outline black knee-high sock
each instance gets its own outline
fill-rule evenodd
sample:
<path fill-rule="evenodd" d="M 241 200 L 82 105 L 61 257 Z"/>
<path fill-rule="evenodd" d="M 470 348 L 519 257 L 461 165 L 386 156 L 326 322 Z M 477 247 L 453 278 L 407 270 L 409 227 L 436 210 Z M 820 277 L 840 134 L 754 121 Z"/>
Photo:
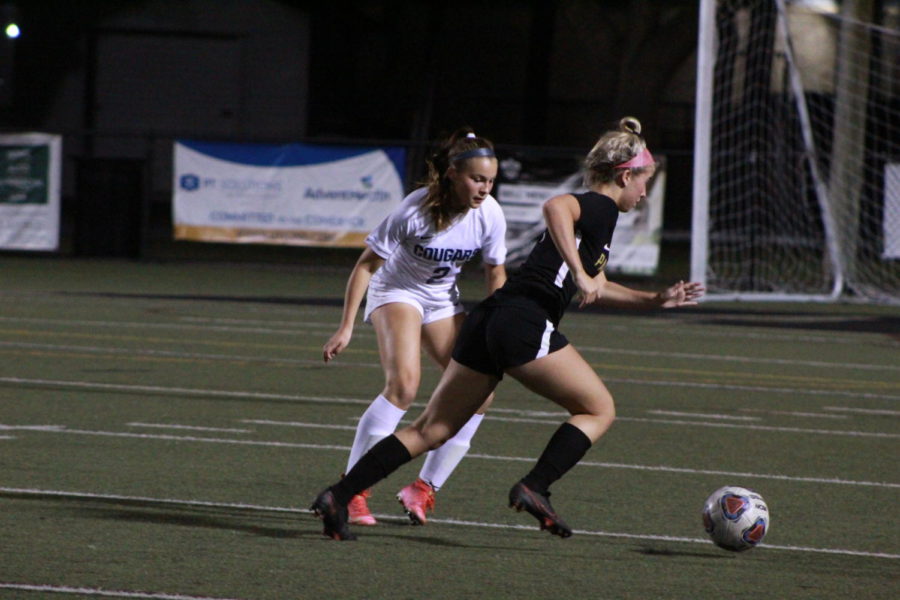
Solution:
<path fill-rule="evenodd" d="M 336 484 L 329 488 L 334 495 L 337 502 L 346 505 L 354 495 L 367 489 L 412 459 L 410 453 L 395 435 L 391 434 L 380 441 L 361 457 L 349 472 Z"/>
<path fill-rule="evenodd" d="M 564 423 L 557 430 L 551 438 L 535 466 L 522 480 L 530 488 L 541 493 L 546 493 L 550 485 L 559 479 L 583 457 L 592 444 L 591 440 L 578 428 L 568 423 Z"/>

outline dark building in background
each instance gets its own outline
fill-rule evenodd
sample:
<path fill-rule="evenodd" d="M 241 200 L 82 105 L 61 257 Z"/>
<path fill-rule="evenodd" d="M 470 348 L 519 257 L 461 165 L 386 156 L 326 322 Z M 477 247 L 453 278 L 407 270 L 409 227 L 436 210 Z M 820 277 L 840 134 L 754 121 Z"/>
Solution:
<path fill-rule="evenodd" d="M 37 130 L 64 134 L 64 252 L 138 255 L 169 238 L 172 139 L 179 138 L 242 141 L 387 141 L 408 144 L 417 163 L 427 141 L 466 123 L 504 146 L 541 149 L 572 156 L 585 153 L 599 132 L 626 113 L 642 119 L 650 146 L 669 158 L 666 230 L 687 230 L 689 219 L 697 2 L 693 0 L 508 0 L 443 3 L 396 0 L 345 2 L 254 0 L 31 0 L 5 3 L 17 9 L 22 32 L 7 63 L 14 79 L 8 103 L 0 103 L 0 127 L 8 131 Z M 122 207 L 113 229 L 137 227 L 139 239 L 126 235 L 90 243 L 98 234 L 83 231 L 96 221 L 96 207 L 125 203 L 137 192 L 136 206 Z"/>

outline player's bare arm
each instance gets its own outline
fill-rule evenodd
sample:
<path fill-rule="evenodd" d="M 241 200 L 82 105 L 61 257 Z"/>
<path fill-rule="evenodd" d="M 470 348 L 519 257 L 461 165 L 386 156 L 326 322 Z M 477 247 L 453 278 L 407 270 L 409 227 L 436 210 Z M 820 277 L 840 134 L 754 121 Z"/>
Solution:
<path fill-rule="evenodd" d="M 507 276 L 504 264 L 494 265 L 488 263 L 484 263 L 485 285 L 486 285 L 487 295 L 491 294 L 502 286 L 506 282 Z"/>
<path fill-rule="evenodd" d="M 580 295 L 580 308 L 596 301 L 601 290 L 600 283 L 586 274 L 580 259 L 575 238 L 575 224 L 581 216 L 581 208 L 576 198 L 570 194 L 564 194 L 553 197 L 544 204 L 542 212 L 552 239 L 561 256 L 569 268 Z"/>
<path fill-rule="evenodd" d="M 372 276 L 386 260 L 377 254 L 368 246 L 362 253 L 350 275 L 345 292 L 342 317 L 340 326 L 325 345 L 323 349 L 323 358 L 326 363 L 331 360 L 348 346 L 352 336 L 353 328 L 358 310 Z"/>
<path fill-rule="evenodd" d="M 651 292 L 633 289 L 614 282 L 606 281 L 604 273 L 600 273 L 595 279 L 602 277 L 605 282 L 603 295 L 596 303 L 603 306 L 626 308 L 642 308 L 646 309 L 667 308 L 673 308 L 697 304 L 697 300 L 705 293 L 704 285 L 694 282 L 688 282 L 680 281 L 660 292 Z"/>

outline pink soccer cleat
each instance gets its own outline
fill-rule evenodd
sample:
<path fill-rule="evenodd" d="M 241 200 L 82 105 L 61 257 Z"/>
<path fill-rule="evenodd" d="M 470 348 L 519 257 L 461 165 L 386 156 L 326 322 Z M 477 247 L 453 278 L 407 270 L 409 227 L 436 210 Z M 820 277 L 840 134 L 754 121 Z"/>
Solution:
<path fill-rule="evenodd" d="M 349 519 L 349 523 L 356 525 L 367 526 L 373 526 L 377 524 L 375 517 L 371 513 L 367 505 L 367 499 L 370 494 L 370 490 L 364 490 L 363 492 L 352 497 L 348 505 Z"/>
<path fill-rule="evenodd" d="M 422 525 L 426 524 L 427 520 L 425 515 L 426 511 L 433 511 L 435 502 L 435 492 L 431 485 L 421 479 L 417 478 L 416 481 L 400 490 L 396 497 L 414 525 Z"/>

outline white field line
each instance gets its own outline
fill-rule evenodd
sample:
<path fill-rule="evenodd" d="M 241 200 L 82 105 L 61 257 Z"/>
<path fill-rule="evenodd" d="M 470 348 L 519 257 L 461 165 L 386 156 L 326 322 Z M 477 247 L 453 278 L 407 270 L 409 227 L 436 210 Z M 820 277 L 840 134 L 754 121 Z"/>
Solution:
<path fill-rule="evenodd" d="M 320 366 L 324 364 L 322 360 L 268 357 L 248 355 L 197 353 L 143 349 L 128 349 L 124 348 L 50 344 L 7 342 L 0 341 L 0 347 L 26 349 L 89 353 L 90 354 L 99 354 L 133 356 L 146 356 L 172 358 L 191 360 L 211 360 L 254 363 L 275 364 L 310 365 Z M 344 362 L 337 365 L 344 367 L 353 366 L 381 366 L 374 363 L 357 363 L 351 364 Z"/>
<path fill-rule="evenodd" d="M 676 473 L 710 475 L 721 475 L 737 478 L 754 478 L 802 482 L 894 488 L 900 489 L 900 484 L 881 482 L 858 481 L 835 478 L 807 477 L 717 470 L 671 467 L 659 465 L 654 466 L 618 463 L 582 461 L 577 465 L 605 468 Z M 242 420 L 256 424 L 304 428 L 313 428 L 355 430 L 356 426 L 346 426 L 290 421 L 252 420 Z M 501 456 L 472 453 L 468 453 L 467 457 L 491 460 L 522 462 L 532 462 L 536 459 L 530 457 L 521 457 Z M 544 423 L 556 426 L 559 422 L 531 421 L 537 423 Z"/>
<path fill-rule="evenodd" d="M 752 421 L 761 421 L 761 417 L 751 417 L 728 415 L 723 414 L 705 413 L 687 412 L 663 410 L 659 409 L 655 409 L 646 411 L 650 414 L 653 414 L 665 416 L 688 417 L 704 418 L 708 419 L 721 420 Z"/>
<path fill-rule="evenodd" d="M 99 389 L 138 392 L 252 399 L 353 404 L 371 404 L 371 399 L 351 399 L 336 397 L 328 397 L 236 391 L 124 384 L 114 384 L 98 382 L 70 381 L 12 377 L 0 377 L 0 384 L 70 387 L 80 389 Z M 846 391 L 820 390 L 805 388 L 777 388 L 773 387 L 681 382 L 660 380 L 640 380 L 620 378 L 604 377 L 605 382 L 670 387 L 693 387 L 707 389 L 769 393 L 781 393 L 793 395 L 837 396 L 867 399 L 892 400 L 900 400 L 900 396 Z M 418 403 L 413 406 L 424 406 Z"/>
<path fill-rule="evenodd" d="M 240 600 L 240 599 L 199 596 L 154 592 L 142 592 L 119 590 L 111 590 L 96 588 L 27 584 L 19 583 L 0 582 L 0 589 L 5 589 L 32 592 L 64 594 L 74 594 L 86 596 L 145 599 L 152 600 Z"/>
<path fill-rule="evenodd" d="M 746 478 L 787 481 L 801 483 L 827 484 L 896 489 L 900 489 L 900 484 L 896 483 L 863 481 L 834 478 L 795 476 L 746 472 L 736 472 L 720 470 L 704 469 L 682 468 L 665 466 L 639 465 L 602 462 L 584 461 L 578 463 L 578 466 L 585 466 L 612 469 L 619 469 L 697 475 L 706 475 L 725 476 L 731 478 Z M 466 456 L 474 458 L 475 454 L 471 454 Z M 533 462 L 536 459 L 529 459 Z"/>
<path fill-rule="evenodd" d="M 249 302 L 253 298 L 245 297 L 236 302 L 231 304 L 230 309 L 252 315 L 287 315 L 294 319 L 302 317 L 315 318 L 323 318 L 331 314 L 335 314 L 333 309 L 327 307 L 306 305 L 278 305 L 270 303 Z M 27 300 L 29 304 L 59 305 L 72 306 L 75 296 L 65 296 L 52 292 L 28 292 L 0 291 L 0 302 L 8 302 L 21 303 L 23 298 Z M 115 298 L 108 296 L 101 300 L 111 303 L 117 301 L 127 303 L 129 307 L 142 306 L 156 306 L 170 304 L 178 298 L 159 298 L 132 296 Z M 98 300 L 97 296 L 85 296 L 92 305 L 96 305 Z M 202 305 L 203 300 L 186 299 L 187 304 L 200 302 Z M 313 325 L 318 324 L 324 327 L 326 322 L 316 321 Z M 222 305 L 221 301 L 216 300 L 215 305 Z M 329 326 L 336 327 L 336 320 Z"/>
<path fill-rule="evenodd" d="M 717 331 L 709 331 L 709 336 L 726 337 L 733 339 L 748 338 L 746 339 L 821 343 L 831 345 L 838 343 L 859 344 L 862 340 L 854 339 L 847 339 L 847 336 L 797 335 L 796 333 L 780 334 L 767 332 L 731 331 L 727 332 Z M 637 324 L 622 325 L 614 324 L 606 325 L 609 329 L 624 331 L 631 333 L 636 329 L 651 330 L 657 335 L 660 329 L 669 329 L 669 324 L 664 321 L 648 319 L 633 319 Z M 229 319 L 198 317 L 181 317 L 187 320 L 199 322 L 226 322 L 232 324 L 265 324 L 273 321 L 246 319 Z M 838 315 L 829 318 L 827 315 L 811 315 L 808 320 L 815 322 L 819 322 L 827 319 L 845 321 L 854 317 Z M 302 322 L 302 325 L 318 328 L 335 328 L 335 322 Z M 694 323 L 690 320 L 681 320 L 681 325 L 697 326 L 706 329 L 711 329 L 710 325 Z M 758 323 L 758 328 L 769 328 L 778 327 L 777 323 L 773 324 L 768 320 L 763 320 Z M 862 336 L 871 335 L 864 332 L 846 332 L 852 335 Z M 887 339 L 882 341 L 891 345 L 900 345 L 894 340 Z M 284 324 L 289 326 L 300 324 L 296 321 L 285 321 Z M 870 317 L 855 317 L 857 321 L 867 321 Z M 731 327 L 726 325 L 718 327 Z M 706 331 L 703 336 L 708 336 Z"/>
<path fill-rule="evenodd" d="M 336 325 L 316 322 L 249 321 L 254 324 L 297 325 L 301 329 L 288 329 L 284 328 L 233 326 L 248 321 L 237 319 L 207 319 L 182 317 L 181 319 L 206 324 L 172 323 L 150 323 L 118 321 L 48 319 L 17 317 L 0 317 L 0 321 L 83 326 L 124 327 L 122 328 L 189 329 L 249 333 L 276 334 L 300 336 L 309 335 L 308 327 L 332 328 Z M 579 351 L 622 355 L 651 356 L 667 358 L 680 358 L 701 361 L 717 361 L 748 364 L 769 364 L 787 366 L 804 366 L 833 369 L 900 371 L 900 365 L 874 365 L 867 363 L 853 363 L 771 358 L 756 358 L 744 356 L 624 349 L 590 346 L 579 346 Z M 113 348 L 92 348 L 86 347 L 86 351 L 98 352 L 103 351 L 114 353 L 121 349 Z M 50 349 L 69 350 L 78 346 L 55 346 L 49 345 L 38 345 Z M 276 360 L 266 357 L 257 357 L 259 361 Z M 227 323 L 230 325 L 214 325 L 210 323 Z M 187 356 L 193 356 L 187 353 L 172 353 Z M 3 345 L 17 346 L 9 342 Z"/>
<path fill-rule="evenodd" d="M 370 405 L 372 399 L 357 399 L 270 393 L 171 387 L 124 384 L 114 384 L 98 382 L 87 382 L 34 379 L 11 377 L 0 377 L 0 383 L 5 383 L 19 385 L 28 385 L 129 392 L 140 392 L 152 394 L 195 396 L 260 400 L 271 400 L 301 402 L 317 402 L 324 403 Z"/>
<path fill-rule="evenodd" d="M 322 360 L 317 359 L 304 359 L 265 357 L 250 355 L 239 355 L 200 353 L 190 353 L 171 351 L 129 349 L 87 346 L 8 342 L 0 342 L 0 347 L 55 351 L 78 352 L 93 354 L 121 355 L 129 357 L 138 356 L 160 357 L 189 360 L 208 360 L 284 365 L 323 366 Z M 639 380 L 627 378 L 604 377 L 606 382 L 678 387 L 693 387 L 705 389 L 715 389 L 813 395 L 826 395 L 872 399 L 900 400 L 900 396 L 850 391 L 809 388 L 793 388 L 701 383 L 659 380 Z M 332 367 L 348 368 L 352 367 L 373 368 L 382 368 L 380 363 L 360 362 L 344 360 L 333 363 Z M 433 365 L 423 365 L 424 370 L 437 370 Z"/>
<path fill-rule="evenodd" d="M 683 318 L 679 323 L 678 335 L 682 335 L 681 327 L 686 326 L 703 327 L 705 337 L 726 337 L 730 339 L 741 339 L 820 343 L 832 346 L 836 344 L 859 344 L 875 336 L 881 344 L 900 345 L 900 342 L 885 338 L 883 334 L 860 332 L 846 332 L 847 335 L 817 335 L 792 333 L 780 333 L 739 330 L 734 332 L 734 326 L 698 324 Z M 227 323 L 231 325 L 265 325 L 275 323 L 281 325 L 321 329 L 334 329 L 337 325 L 337 321 L 272 321 L 264 319 L 235 319 L 196 317 L 184 317 L 177 317 L 184 321 L 200 323 Z M 94 326 L 115 327 L 122 323 L 124 327 L 139 327 L 148 325 L 142 322 L 115 322 L 95 320 L 81 320 L 16 317 L 1 317 L 0 321 L 83 325 Z M 634 332 L 635 330 L 652 332 L 656 335 L 668 329 L 672 329 L 671 323 L 661 320 L 632 318 L 628 326 L 609 322 L 603 326 L 608 330 Z M 247 307 L 249 313 L 282 314 L 296 314 L 303 311 L 303 307 L 280 308 L 267 305 L 264 310 L 254 307 Z M 778 328 L 778 324 L 761 319 L 756 326 L 762 329 Z M 321 312 L 316 310 L 305 310 L 308 314 L 317 315 Z M 10 295 L 0 291 L 0 300 L 4 300 Z M 42 294 L 35 298 L 46 302 L 46 296 Z M 813 320 L 820 321 L 827 317 L 814 316 Z M 231 331 L 232 327 L 224 327 L 220 330 Z M 167 324 L 155 324 L 164 327 L 173 327 Z M 730 330 L 726 331 L 715 330 L 724 327 Z M 205 329 L 213 329 L 207 325 L 201 325 Z M 250 331 L 250 328 L 242 327 L 242 331 Z M 129 298 L 127 302 L 134 302 L 134 298 Z M 856 320 L 867 320 L 867 316 Z M 271 331 L 281 332 L 285 330 L 280 329 Z M 269 328 L 264 328 L 263 332 L 268 332 Z M 847 319 L 835 316 L 841 320 Z"/>
<path fill-rule="evenodd" d="M 254 431 L 249 429 L 231 428 L 222 428 L 202 426 L 196 426 L 177 424 L 153 423 L 131 422 L 125 424 L 131 427 L 149 428 L 198 431 L 228 433 L 253 433 Z"/>
<path fill-rule="evenodd" d="M 203 323 L 251 326 L 279 325 L 289 327 L 307 327 L 315 329 L 334 329 L 337 322 L 291 321 L 280 321 L 261 319 L 220 318 L 202 317 L 179 317 L 179 320 L 195 323 Z M 865 343 L 861 340 L 847 339 L 823 336 L 799 336 L 788 334 L 739 332 L 711 332 L 712 336 L 735 338 L 748 338 L 756 340 L 788 340 L 794 342 L 814 342 L 832 345 L 836 343 L 849 343 L 854 344 Z M 630 351 L 636 354 L 645 355 L 676 356 L 690 358 L 701 358 L 715 360 L 732 360 L 731 356 L 672 353 L 659 352 Z M 579 350 L 586 350 L 617 353 L 621 351 L 602 348 L 579 346 Z M 654 330 L 654 335 L 658 335 L 658 329 L 653 321 L 642 322 L 643 328 Z M 634 326 L 613 325 L 608 328 L 612 329 L 633 332 Z M 767 361 L 767 359 L 747 359 L 743 357 L 733 357 L 736 361 Z M 802 361 L 784 360 L 784 364 L 806 364 Z M 370 330 L 363 329 L 360 333 L 354 332 L 354 336 L 368 334 Z M 886 368 L 900 370 L 900 367 L 887 366 Z M 864 365 L 860 368 L 872 368 L 872 365 Z M 811 365 L 822 364 L 810 360 Z M 892 340 L 888 341 L 892 344 L 898 344 Z M 837 363 L 848 367 L 845 363 Z M 865 333 L 856 335 L 870 335 Z"/>
<path fill-rule="evenodd" d="M 286 427 L 305 428 L 316 428 L 338 430 L 346 430 L 355 431 L 357 426 L 343 425 L 325 424 L 290 421 L 279 421 L 259 419 L 242 419 L 240 422 L 244 423 Z"/>
<path fill-rule="evenodd" d="M 817 418 L 826 419 L 845 420 L 849 418 L 847 415 L 839 415 L 810 412 L 792 411 L 779 411 L 762 409 L 744 408 L 737 409 L 742 412 L 752 412 L 773 415 L 790 416 L 808 418 Z"/>
<path fill-rule="evenodd" d="M 704 338 L 723 337 L 733 340 L 742 340 L 785 341 L 793 343 L 819 343 L 831 346 L 838 344 L 858 344 L 870 342 L 873 338 L 878 340 L 879 344 L 891 346 L 900 346 L 900 342 L 887 337 L 882 333 L 846 332 L 842 335 L 797 335 L 796 332 L 782 334 L 769 332 L 755 332 L 744 330 L 735 331 L 733 326 L 709 326 L 705 324 L 698 325 L 689 321 L 681 321 L 677 330 L 679 336 L 684 336 L 684 325 L 702 328 Z M 652 330 L 654 337 L 660 333 L 651 323 L 645 322 L 638 324 L 620 325 L 616 324 L 605 326 L 611 331 L 621 331 L 630 334 L 636 331 Z M 761 323 L 757 327 L 771 329 L 772 325 Z M 672 325 L 661 321 L 663 331 Z M 722 327 L 727 328 L 727 331 L 715 330 Z"/>
<path fill-rule="evenodd" d="M 310 444 L 293 442 L 246 440 L 223 438 L 212 438 L 189 436 L 181 436 L 169 434 L 157 434 L 92 430 L 68 429 L 59 429 L 55 430 L 40 430 L 46 433 L 66 434 L 105 437 L 113 437 L 175 441 L 249 446 L 272 447 L 307 449 L 316 449 L 350 451 L 350 446 Z"/>
<path fill-rule="evenodd" d="M 269 326 L 310 328 L 319 329 L 337 329 L 338 322 L 333 323 L 314 321 L 273 320 L 261 319 L 251 319 L 199 317 L 185 316 L 181 316 L 176 319 L 182 322 L 186 322 L 204 324 L 221 324 L 247 326 Z M 358 332 L 354 330 L 354 338 Z"/>
<path fill-rule="evenodd" d="M 602 379 L 606 382 L 640 385 L 675 387 L 685 387 L 734 391 L 759 392 L 771 394 L 780 393 L 791 395 L 838 396 L 867 399 L 888 400 L 900 400 L 900 395 L 880 394 L 876 393 L 802 388 L 756 386 L 712 383 L 689 382 L 658 380 L 642 380 L 627 378 L 603 377 Z"/>
<path fill-rule="evenodd" d="M 855 370 L 875 370 L 900 371 L 900 365 L 876 365 L 865 363 L 834 362 L 788 359 L 764 358 L 756 358 L 734 355 L 721 355 L 643 350 L 617 349 L 601 347 L 579 346 L 578 351 L 604 353 L 610 353 L 620 355 L 632 355 L 644 357 L 651 356 L 669 358 L 682 358 L 703 361 L 720 361 L 750 364 L 768 364 L 792 366 L 806 366 L 828 368 L 828 369 L 843 368 Z"/>
<path fill-rule="evenodd" d="M 133 385 L 59 381 L 0 377 L 0 383 L 30 384 L 80 388 L 111 389 L 115 390 L 204 396 L 302 401 L 342 404 L 352 404 L 369 405 L 371 400 L 352 399 L 310 396 L 301 396 L 244 392 L 235 392 L 180 388 L 167 388 L 155 386 L 137 386 Z M 900 434 L 877 432 L 817 429 L 757 425 L 657 419 L 634 417 L 616 417 L 619 422 L 641 422 L 674 425 L 744 429 L 764 431 L 879 438 L 899 438 Z M 557 424 L 538 419 L 487 416 L 488 419 L 516 422 L 544 424 Z"/>
<path fill-rule="evenodd" d="M 545 417 L 557 419 L 560 418 L 568 418 L 569 414 L 567 412 L 560 410 L 538 410 L 520 409 L 496 407 L 492 405 L 489 410 L 492 415 L 497 413 L 523 415 L 522 416 L 539 418 L 540 417 Z"/>
<path fill-rule="evenodd" d="M 835 407 L 829 406 L 827 407 L 823 407 L 823 410 L 869 415 L 888 416 L 900 416 L 900 411 L 893 410 L 871 409 L 848 407 Z"/>
<path fill-rule="evenodd" d="M 868 438 L 889 439 L 900 438 L 900 433 L 872 432 L 845 430 L 814 429 L 808 428 L 758 425 L 700 421 L 675 420 L 635 417 L 616 416 L 616 422 L 633 422 L 650 423 L 666 425 L 674 425 L 763 431 L 843 436 Z M 555 425 L 559 425 L 559 421 L 549 421 L 541 419 L 508 417 L 493 417 L 488 414 L 485 419 L 509 422 Z"/>
<path fill-rule="evenodd" d="M 0 322 L 25 323 L 85 327 L 133 328 L 142 329 L 198 330 L 230 332 L 274 334 L 300 336 L 309 336 L 309 331 L 305 329 L 299 329 L 293 330 L 282 328 L 221 326 L 209 325 L 193 325 L 186 323 L 134 322 L 122 321 L 82 320 L 15 317 L 0 317 Z M 331 326 L 336 328 L 336 323 Z"/>
<path fill-rule="evenodd" d="M 674 420 L 633 417 L 617 416 L 615 421 L 626 422 L 641 422 L 668 425 L 681 425 L 705 427 L 716 427 L 738 429 L 744 429 L 825 435 L 843 435 L 852 437 L 899 438 L 900 434 L 877 432 L 864 432 L 848 430 L 832 430 L 756 425 L 746 425 L 715 422 Z M 540 418 L 526 417 L 497 417 L 489 414 L 484 418 L 495 421 L 555 425 L 559 425 L 559 420 L 549 421 Z M 723 419 L 742 419 L 739 417 L 731 417 L 724 415 L 711 415 L 703 413 L 682 413 L 674 411 L 648 410 L 647 413 L 675 416 L 694 416 L 702 418 Z M 568 414 L 561 412 L 553 413 L 537 411 L 533 411 L 538 417 L 546 417 L 560 419 L 568 418 Z M 490 412 L 500 412 L 516 414 L 527 414 L 532 411 L 520 411 L 515 409 L 490 408 Z M 293 426 L 304 427 L 313 427 L 317 424 L 301 423 L 293 423 Z M 813 416 L 829 417 L 830 415 L 814 415 Z M 285 425 L 285 421 L 275 423 Z M 776 411 L 772 414 L 785 414 Z M 409 423 L 408 419 L 400 422 Z M 786 413 L 790 414 L 805 414 L 803 413 Z"/>
<path fill-rule="evenodd" d="M 188 360 L 211 360 L 269 364 L 319 366 L 323 364 L 319 359 L 305 359 L 266 357 L 255 355 L 241 355 L 182 352 L 144 349 L 140 350 L 107 347 L 10 342 L 0 342 L 0 347 L 54 351 L 81 352 L 92 354 L 108 354 L 112 355 L 161 357 Z M 637 380 L 625 378 L 605 377 L 606 382 L 673 386 L 754 391 L 765 391 L 771 393 L 781 393 L 827 395 L 898 400 L 900 396 L 837 390 L 824 390 L 812 388 L 781 388 L 754 386 L 644 380 Z M 336 362 L 333 366 L 342 367 L 382 368 L 380 363 L 362 362 L 344 360 Z M 842 363 L 827 363 L 830 369 L 845 365 Z M 426 364 L 423 369 L 434 370 L 437 368 Z"/>
<path fill-rule="evenodd" d="M 697 469 L 673 467 L 601 462 L 581 461 L 578 466 L 687 474 L 712 475 L 745 478 L 767 479 L 809 483 L 849 485 L 893 489 L 900 489 L 900 483 L 878 482 L 847 480 L 836 478 L 809 477 Z M 156 434 L 55 428 L 38 430 L 47 433 L 66 434 L 92 436 L 204 443 L 248 446 L 294 448 L 313 450 L 337 450 L 345 452 L 350 450 L 349 446 L 271 441 L 197 437 L 193 436 L 179 436 L 168 434 Z M 490 460 L 512 462 L 534 462 L 535 457 L 519 457 L 469 453 L 466 457 Z M 311 423 L 305 424 L 294 422 L 292 426 L 298 427 L 303 426 L 311 428 L 349 428 L 349 426 L 339 426 Z"/>
<path fill-rule="evenodd" d="M 654 423 L 668 425 L 683 425 L 703 427 L 738 429 L 776 432 L 797 433 L 823 435 L 845 436 L 867 438 L 890 439 L 900 438 L 900 434 L 896 433 L 855 431 L 851 430 L 835 430 L 794 427 L 774 426 L 694 421 L 684 421 L 655 419 L 635 417 L 617 417 L 616 421 L 625 421 Z"/>
<path fill-rule="evenodd" d="M 243 503 L 235 503 L 157 498 L 41 489 L 0 487 L 0 493 L 9 495 L 30 496 L 53 496 L 88 500 L 92 499 L 188 506 L 224 508 L 234 508 L 251 511 L 274 512 L 294 514 L 311 514 L 310 510 L 291 507 L 268 506 Z M 713 545 L 707 538 L 613 532 L 598 530 L 581 530 L 577 529 L 573 532 L 581 535 L 652 541 L 665 541 Z M 862 551 L 848 549 L 807 547 L 763 544 L 757 550 L 764 549 L 781 550 L 890 559 L 900 559 L 900 554 Z M 535 525 L 519 525 L 451 519 L 429 518 L 429 522 L 446 525 L 511 530 L 535 531 Z M 393 515 L 375 514 L 378 519 L 407 521 L 406 517 Z M 187 599 L 195 600 L 192 596 Z"/>

